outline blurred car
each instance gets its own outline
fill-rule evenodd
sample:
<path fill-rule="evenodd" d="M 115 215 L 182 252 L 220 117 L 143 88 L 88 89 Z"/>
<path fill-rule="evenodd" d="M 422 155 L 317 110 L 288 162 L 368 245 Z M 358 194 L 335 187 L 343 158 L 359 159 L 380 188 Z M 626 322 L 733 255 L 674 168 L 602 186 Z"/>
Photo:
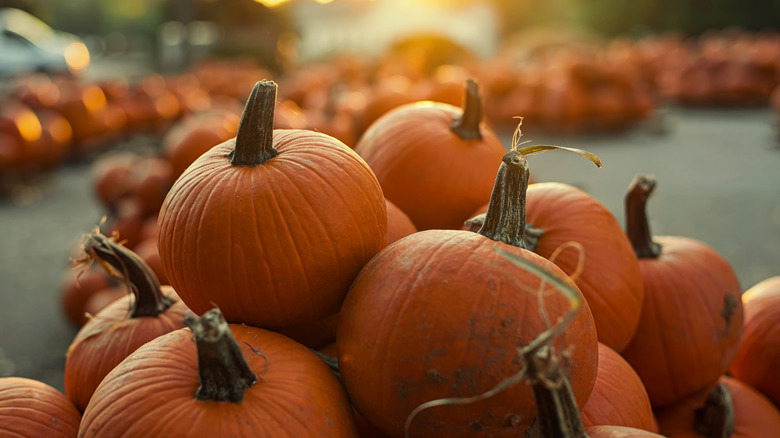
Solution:
<path fill-rule="evenodd" d="M 55 30 L 39 19 L 22 10 L 14 8 L 0 8 L 0 77 L 8 77 L 31 72 L 62 73 L 77 73 L 85 69 L 89 64 L 89 52 L 83 41 L 78 37 L 72 34 Z"/>

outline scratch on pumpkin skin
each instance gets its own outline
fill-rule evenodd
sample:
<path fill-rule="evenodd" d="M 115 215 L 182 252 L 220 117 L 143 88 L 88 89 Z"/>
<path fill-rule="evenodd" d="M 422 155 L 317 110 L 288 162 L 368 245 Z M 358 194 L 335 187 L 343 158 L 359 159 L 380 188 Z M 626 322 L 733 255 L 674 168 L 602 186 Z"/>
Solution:
<path fill-rule="evenodd" d="M 725 319 L 726 323 L 724 334 L 724 336 L 727 336 L 730 330 L 731 323 L 734 316 L 735 310 L 738 305 L 738 299 L 731 295 L 727 293 L 724 297 L 724 306 L 721 312 L 721 316 Z"/>

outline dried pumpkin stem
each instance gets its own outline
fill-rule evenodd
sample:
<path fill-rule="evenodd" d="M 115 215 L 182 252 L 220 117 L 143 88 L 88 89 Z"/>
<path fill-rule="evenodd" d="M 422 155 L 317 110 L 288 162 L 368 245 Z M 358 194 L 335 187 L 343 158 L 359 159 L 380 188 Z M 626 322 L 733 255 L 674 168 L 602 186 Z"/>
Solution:
<path fill-rule="evenodd" d="M 202 401 L 241 402 L 247 389 L 257 382 L 257 378 L 250 368 L 230 328 L 219 309 L 214 308 L 208 311 L 198 318 L 188 315 L 183 322 L 192 330 L 197 348 L 198 364 L 200 384 L 195 395 L 196 399 Z"/>
<path fill-rule="evenodd" d="M 111 266 L 110 273 L 124 278 L 135 297 L 135 301 L 131 313 L 130 318 L 154 317 L 164 312 L 174 303 L 173 299 L 163 294 L 159 281 L 149 266 L 136 254 L 127 248 L 115 242 L 97 230 L 86 236 L 83 245 L 84 252 L 90 257 L 97 259 L 103 267 Z"/>
<path fill-rule="evenodd" d="M 696 420 L 695 427 L 695 432 L 701 436 L 715 438 L 727 438 L 733 434 L 735 429 L 735 417 L 733 403 L 730 391 L 724 383 L 719 383 L 708 395 L 704 405 L 695 411 Z"/>
<path fill-rule="evenodd" d="M 536 421 L 527 435 L 551 438 L 576 438 L 587 437 L 569 379 L 552 347 L 548 343 L 537 350 L 531 350 L 523 352 L 524 366 L 528 383 L 532 386 L 538 412 Z"/>
<path fill-rule="evenodd" d="M 247 102 L 240 120 L 236 138 L 236 145 L 230 155 L 231 165 L 251 167 L 258 166 L 277 155 L 278 151 L 273 147 L 273 132 L 274 114 L 277 92 L 277 84 L 272 81 L 263 80 L 256 83 Z"/>
<path fill-rule="evenodd" d="M 522 248 L 532 250 L 529 246 L 535 247 L 535 243 L 528 245 L 526 238 L 526 192 L 528 187 L 530 174 L 527 162 L 519 151 L 509 151 L 503 158 L 497 174 L 488 209 L 483 222 L 477 232 L 488 238 Z"/>
<path fill-rule="evenodd" d="M 482 97 L 479 91 L 477 83 L 473 79 L 468 79 L 466 83 L 463 110 L 461 117 L 456 117 L 450 128 L 457 136 L 463 140 L 478 140 L 482 139 L 482 134 L 480 128 L 483 116 L 483 106 Z"/>
<path fill-rule="evenodd" d="M 630 185 L 625 199 L 626 231 L 635 252 L 639 258 L 657 258 L 661 252 L 661 247 L 659 243 L 653 241 L 646 212 L 646 205 L 648 199 L 656 187 L 656 181 L 653 176 L 641 174 L 637 174 L 632 181 Z"/>

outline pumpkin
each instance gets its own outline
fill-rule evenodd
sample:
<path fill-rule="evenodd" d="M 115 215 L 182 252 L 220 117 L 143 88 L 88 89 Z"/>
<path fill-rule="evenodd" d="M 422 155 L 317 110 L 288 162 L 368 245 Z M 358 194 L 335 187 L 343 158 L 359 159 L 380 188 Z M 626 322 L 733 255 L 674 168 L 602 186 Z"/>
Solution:
<path fill-rule="evenodd" d="M 626 231 L 638 256 L 645 295 L 639 326 L 630 344 L 622 353 L 643 381 L 654 408 L 672 404 L 714 384 L 727 369 L 736 353 L 743 325 L 743 313 L 740 286 L 732 268 L 718 253 L 705 244 L 694 239 L 677 236 L 651 236 L 646 211 L 646 201 L 657 185 L 654 177 L 640 174 L 633 179 L 626 196 Z"/>
<path fill-rule="evenodd" d="M 63 312 L 70 323 L 75 327 L 81 327 L 88 319 L 85 313 L 85 304 L 93 294 L 113 286 L 114 282 L 110 276 L 103 272 L 97 269 L 79 269 L 78 271 L 67 271 L 61 280 L 60 293 Z"/>
<path fill-rule="evenodd" d="M 228 325 L 217 309 L 212 309 L 199 318 L 187 318 L 189 328 L 177 330 L 154 340 L 141 347 L 109 373 L 97 389 L 83 416 L 79 437 L 109 437 L 188 436 L 194 433 L 200 436 L 268 437 L 357 437 L 350 404 L 339 382 L 325 363 L 306 348 L 288 338 L 273 332 L 244 325 Z"/>
<path fill-rule="evenodd" d="M 401 238 L 414 233 L 418 231 L 409 217 L 398 207 L 389 200 L 385 199 L 387 212 L 388 224 L 388 238 L 387 243 L 390 244 Z"/>
<path fill-rule="evenodd" d="M 152 236 L 142 240 L 133 248 L 133 252 L 146 263 L 158 279 L 161 285 L 169 285 L 170 283 L 161 262 L 158 249 L 157 251 L 157 236 Z"/>
<path fill-rule="evenodd" d="M 140 157 L 137 153 L 125 151 L 111 152 L 100 155 L 93 163 L 90 170 L 92 183 L 97 201 L 110 212 L 115 212 L 120 202 L 127 197 L 133 188 L 133 170 L 139 163 Z"/>
<path fill-rule="evenodd" d="M 390 244 L 364 267 L 352 285 L 343 304 L 337 334 L 338 359 L 342 380 L 359 413 L 389 436 L 403 436 L 406 419 L 419 405 L 437 399 L 453 397 L 471 397 L 489 390 L 505 378 L 519 371 L 515 349 L 526 344 L 547 325 L 539 309 L 541 301 L 551 322 L 568 311 L 569 300 L 558 294 L 536 273 L 542 271 L 554 281 L 568 284 L 576 290 L 569 278 L 551 262 L 523 248 L 524 223 L 518 213 L 519 192 L 528 184 L 528 165 L 520 151 L 510 151 L 500 165 L 487 220 L 479 232 L 460 230 L 428 230 L 415 233 Z M 411 436 L 521 436 L 536 416 L 531 390 L 525 385 L 516 385 L 489 398 L 467 406 L 449 406 L 429 409 L 416 416 L 411 424 Z M 585 307 L 558 340 L 561 348 L 572 347 L 569 371 L 578 403 L 584 404 L 595 380 L 597 353 L 595 328 L 590 311 Z M 532 268 L 519 269 L 499 254 L 499 250 L 515 255 Z"/>
<path fill-rule="evenodd" d="M 96 231 L 86 236 L 83 248 L 87 258 L 95 259 L 102 265 L 110 268 L 112 273 L 117 273 L 123 277 L 131 293 L 113 302 L 98 312 L 79 330 L 67 351 L 64 376 L 65 392 L 68 397 L 80 411 L 84 410 L 93 392 L 105 375 L 129 354 L 140 346 L 160 335 L 184 326 L 181 318 L 190 311 L 179 299 L 170 287 L 162 287 L 149 267 L 134 253 Z"/>
<path fill-rule="evenodd" d="M 162 147 L 165 158 L 171 163 L 173 174 L 176 178 L 183 173 L 185 169 L 201 155 L 213 147 L 235 136 L 237 131 L 239 115 L 228 109 L 216 109 L 188 116 L 175 124 L 165 135 L 162 140 Z"/>
<path fill-rule="evenodd" d="M 637 258 L 634 254 L 630 243 L 616 219 L 604 205 L 590 195 L 570 185 L 556 182 L 530 184 L 525 195 L 525 210 L 526 220 L 535 237 L 529 248 L 541 256 L 550 259 L 573 279 L 587 300 L 597 326 L 599 340 L 619 352 L 627 346 L 638 326 L 644 294 Z M 471 230 L 480 225 L 487 205 L 474 212 L 467 225 Z M 568 248 L 573 241 L 577 246 Z"/>
<path fill-rule="evenodd" d="M 158 216 L 158 249 L 169 280 L 184 302 L 197 314 L 217 305 L 229 321 L 276 329 L 309 323 L 337 313 L 349 286 L 359 270 L 387 243 L 387 218 L 382 190 L 371 169 L 352 149 L 330 136 L 306 130 L 272 130 L 276 85 L 268 80 L 256 83 L 241 119 L 237 137 L 214 147 L 195 161 L 179 178 L 169 192 Z"/>
<path fill-rule="evenodd" d="M 336 338 L 336 332 L 339 316 L 339 312 L 323 319 L 308 323 L 277 330 L 277 332 L 282 334 L 312 349 L 320 349 L 334 342 Z"/>
<path fill-rule="evenodd" d="M 752 387 L 736 379 L 724 375 L 719 378 L 717 385 L 695 394 L 674 405 L 658 410 L 657 415 L 662 434 L 676 438 L 696 438 L 702 436 L 728 436 L 732 438 L 757 438 L 775 436 L 780 429 L 780 413 L 777 406 Z"/>
<path fill-rule="evenodd" d="M 23 437 L 71 438 L 76 436 L 81 418 L 81 414 L 64 394 L 49 385 L 39 381 L 20 377 L 1 377 L 0 382 L 0 435 L 7 437 Z"/>
<path fill-rule="evenodd" d="M 588 400 L 580 412 L 584 426 L 606 425 L 623 426 L 657 432 L 651 405 L 642 381 L 630 365 L 616 352 L 604 344 L 599 342 L 598 351 L 598 370 L 593 389 Z"/>
<path fill-rule="evenodd" d="M 359 114 L 359 132 L 363 133 L 378 119 L 385 114 L 398 107 L 415 102 L 414 94 L 411 85 L 410 81 L 407 77 L 399 75 L 392 75 L 385 78 L 381 78 L 372 89 L 364 91 L 364 103 Z"/>
<path fill-rule="evenodd" d="M 780 366 L 780 327 L 777 323 L 780 316 L 780 276 L 775 276 L 762 281 L 747 290 L 742 296 L 745 320 L 743 333 L 739 347 L 730 368 L 731 374 L 738 379 L 757 389 L 780 407 L 780 378 L 777 372 Z"/>
<path fill-rule="evenodd" d="M 147 155 L 141 157 L 132 170 L 132 184 L 130 196 L 138 200 L 144 216 L 151 216 L 157 214 L 169 189 L 172 185 L 175 179 L 172 166 L 165 158 L 151 155 Z"/>
<path fill-rule="evenodd" d="M 390 111 L 373 123 L 358 141 L 355 149 L 373 169 L 387 198 L 407 214 L 418 230 L 439 229 L 459 229 L 472 212 L 489 200 L 496 168 L 506 150 L 495 133 L 482 123 L 482 102 L 476 82 L 471 80 L 467 82 L 464 109 L 438 102 L 419 102 L 400 106 Z"/>

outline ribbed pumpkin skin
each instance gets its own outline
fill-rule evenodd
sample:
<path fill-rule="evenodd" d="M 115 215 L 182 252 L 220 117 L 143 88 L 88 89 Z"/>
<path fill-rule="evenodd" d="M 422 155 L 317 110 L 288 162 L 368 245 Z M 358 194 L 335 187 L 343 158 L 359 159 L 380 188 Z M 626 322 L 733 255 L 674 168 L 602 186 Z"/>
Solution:
<path fill-rule="evenodd" d="M 191 437 L 261 437 L 274 438 L 337 437 L 357 437 L 351 407 L 340 384 L 325 363 L 301 345 L 279 334 L 243 325 L 231 325 L 231 329 L 241 350 L 258 381 L 245 391 L 242 403 L 197 401 L 194 396 L 199 385 L 198 359 L 192 333 L 189 329 L 176 330 L 141 347 L 110 373 L 98 388 L 84 415 L 78 435 L 83 438 L 94 437 L 104 438 Z"/>
<path fill-rule="evenodd" d="M 235 138 L 216 146 L 193 163 L 172 187 L 159 214 L 159 247 L 161 259 L 171 283 L 188 306 L 199 314 L 216 305 L 221 309 L 227 321 L 269 328 L 282 328 L 310 322 L 336 313 L 351 282 L 361 267 L 387 243 L 387 222 L 383 193 L 371 169 L 354 151 L 331 137 L 311 131 L 274 130 L 273 144 L 279 154 L 256 167 L 232 167 L 227 156 L 235 147 Z"/>
<path fill-rule="evenodd" d="M 644 295 L 638 262 L 630 242 L 615 218 L 606 207 L 588 194 L 570 185 L 551 183 L 530 184 L 527 193 L 527 223 L 544 230 L 535 252 L 548 259 L 559 247 L 571 241 L 579 243 L 584 247 L 584 263 L 581 275 L 573 279 L 585 297 L 593 314 L 598 332 L 599 340 L 619 352 L 627 346 L 638 326 Z M 559 253 L 554 262 L 565 272 L 571 274 L 575 272 L 580 256 L 579 252 L 572 248 Z"/>
<path fill-rule="evenodd" d="M 373 169 L 387 198 L 408 215 L 418 230 L 437 229 L 460 229 L 471 213 L 489 200 L 495 179 L 497 167 L 506 151 L 499 138 L 489 128 L 482 126 L 482 140 L 464 140 L 449 129 L 454 119 L 462 114 L 462 109 L 445 103 L 427 101 L 403 105 L 388 112 L 373 123 L 358 141 L 355 149 Z"/>
<path fill-rule="evenodd" d="M 570 242 L 580 243 L 584 250 L 583 254 L 573 248 L 564 249 L 553 262 L 567 274 L 573 274 L 577 269 L 581 256 L 585 256 L 581 274 L 573 279 L 585 297 L 592 312 L 598 332 L 599 340 L 618 352 L 622 351 L 629 343 L 638 325 L 644 294 L 637 258 L 630 243 L 620 225 L 608 209 L 590 195 L 570 185 L 554 182 L 529 184 L 527 192 L 526 223 L 544 231 L 534 252 L 548 259 L 560 247 Z M 487 203 L 481 208 L 473 213 L 472 217 L 487 211 Z"/>
<path fill-rule="evenodd" d="M 603 343 L 599 343 L 598 350 L 598 372 L 594 386 L 589 398 L 581 412 L 582 421 L 585 427 L 600 425 L 611 425 L 628 427 L 650 431 L 654 430 L 654 419 L 651 405 L 642 381 L 630 365 L 617 353 Z"/>
<path fill-rule="evenodd" d="M 733 376 L 757 389 L 776 404 L 780 406 L 780 348 L 780 303 L 780 276 L 776 276 L 760 282 L 749 289 L 742 296 L 745 320 L 743 335 L 736 355 L 730 369 Z"/>
<path fill-rule="evenodd" d="M 640 258 L 640 267 L 644 283 L 645 299 L 640 323 L 633 340 L 622 354 L 642 378 L 653 406 L 657 408 L 676 402 L 716 382 L 729 366 L 736 353 L 743 326 L 743 315 L 740 285 L 730 265 L 710 247 L 693 239 L 675 236 L 657 236 L 653 239 L 662 246 L 659 258 Z M 727 310 L 732 316 L 726 318 Z"/>
<path fill-rule="evenodd" d="M 753 388 L 736 379 L 724 375 L 718 380 L 730 390 L 734 412 L 734 431 L 729 438 L 767 438 L 777 436 L 780 431 L 780 412 L 773 403 Z M 658 411 L 657 417 L 663 434 L 675 438 L 699 438 L 702 436 L 694 432 L 695 416 L 694 411 L 701 406 L 707 395 L 707 390 L 686 399 L 679 403 L 667 408 Z"/>
<path fill-rule="evenodd" d="M 16 377 L 2 377 L 0 381 L 0 436 L 7 437 L 27 437 L 70 438 L 75 437 L 78 431 L 81 415 L 66 396 L 54 388 L 42 382 L 26 378 Z"/>
<path fill-rule="evenodd" d="M 96 388 L 108 373 L 131 353 L 147 342 L 159 336 L 184 327 L 183 318 L 190 311 L 169 286 L 163 286 L 162 290 L 165 295 L 175 299 L 174 303 L 164 312 L 155 317 L 128 318 L 133 297 L 129 294 L 113 302 L 99 312 L 80 329 L 68 350 L 64 376 L 65 394 L 82 413 Z"/>
<path fill-rule="evenodd" d="M 409 413 L 420 404 L 439 398 L 473 396 L 486 391 L 520 370 L 517 347 L 525 345 L 545 329 L 537 298 L 539 277 L 511 264 L 493 249 L 499 247 L 547 268 L 556 275 L 565 276 L 556 266 L 528 251 L 493 240 L 469 231 L 427 230 L 408 236 L 390 245 L 365 266 L 356 279 L 343 305 L 337 339 L 338 356 L 342 377 L 351 399 L 362 415 L 390 436 L 403 436 L 404 424 Z M 522 382 L 486 400 L 463 406 L 437 407 L 421 412 L 412 424 L 411 437 L 443 436 L 452 437 L 520 436 L 537 414 L 531 387 Z M 597 354 L 595 326 L 586 305 L 555 343 L 559 351 L 572 347 L 569 369 L 576 398 L 582 407 L 595 380 Z M 569 302 L 547 284 L 546 308 L 552 322 L 569 311 Z"/>

